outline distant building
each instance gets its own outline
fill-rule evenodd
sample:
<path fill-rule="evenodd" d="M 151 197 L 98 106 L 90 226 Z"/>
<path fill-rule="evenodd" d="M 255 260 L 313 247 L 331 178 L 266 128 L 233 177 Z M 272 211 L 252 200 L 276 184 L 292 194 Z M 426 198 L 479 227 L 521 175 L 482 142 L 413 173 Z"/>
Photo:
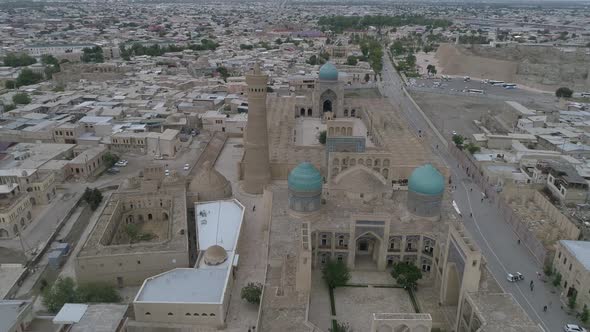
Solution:
<path fill-rule="evenodd" d="M 561 240 L 558 243 L 552 266 L 555 269 L 555 273 L 559 273 L 562 276 L 561 283 L 563 290 L 560 294 L 563 300 L 567 302 L 569 297 L 576 296 L 576 307 L 579 308 L 586 306 L 590 307 L 590 242 L 584 241 Z"/>

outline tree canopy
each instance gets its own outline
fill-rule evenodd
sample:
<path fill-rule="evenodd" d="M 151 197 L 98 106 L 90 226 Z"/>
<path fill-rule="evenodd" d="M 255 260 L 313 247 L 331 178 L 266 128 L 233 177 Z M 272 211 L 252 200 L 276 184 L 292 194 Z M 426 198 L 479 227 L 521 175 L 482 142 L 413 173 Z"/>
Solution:
<path fill-rule="evenodd" d="M 260 283 L 255 283 L 251 282 L 244 286 L 241 290 L 241 298 L 252 304 L 259 304 L 261 299 L 263 285 Z"/>
<path fill-rule="evenodd" d="M 334 288 L 345 285 L 349 281 L 351 276 L 350 272 L 344 262 L 340 261 L 335 261 L 329 260 L 324 266 L 322 270 L 322 276 L 328 287 L 333 289 Z"/>
<path fill-rule="evenodd" d="M 556 90 L 555 95 L 560 98 L 564 97 L 565 98 L 570 98 L 573 94 L 573 90 L 569 89 L 571 88 L 563 87 L 561 87 Z"/>
<path fill-rule="evenodd" d="M 81 61 L 87 63 L 100 63 L 104 62 L 104 57 L 102 48 L 99 46 L 95 46 L 91 48 L 85 48 L 83 49 L 83 53 L 81 57 Z"/>
<path fill-rule="evenodd" d="M 33 64 L 37 62 L 35 58 L 28 55 L 29 54 L 23 53 L 9 53 L 7 54 L 6 54 L 3 60 L 4 66 L 13 67 L 18 67 L 27 66 Z"/>
<path fill-rule="evenodd" d="M 15 84 L 16 82 L 16 87 L 25 86 L 34 84 L 38 83 L 43 80 L 43 75 L 38 73 L 36 73 L 31 70 L 27 68 L 23 69 L 22 69 L 17 78 Z"/>
<path fill-rule="evenodd" d="M 121 298 L 114 286 L 104 283 L 94 283 L 82 284 L 77 287 L 73 279 L 69 277 L 64 278 L 58 278 L 54 284 L 50 287 L 45 287 L 42 294 L 43 298 L 43 303 L 51 313 L 56 313 L 61 309 L 65 303 L 113 303 L 120 302 Z"/>
<path fill-rule="evenodd" d="M 398 262 L 393 265 L 393 269 L 391 272 L 392 277 L 396 279 L 397 283 L 404 288 L 409 289 L 415 289 L 417 285 L 417 281 L 422 278 L 422 274 L 419 268 L 413 264 L 405 262 Z"/>
<path fill-rule="evenodd" d="M 24 93 L 17 93 L 12 97 L 13 103 L 17 105 L 20 104 L 25 105 L 30 103 L 31 101 L 31 99 L 28 94 Z"/>
<path fill-rule="evenodd" d="M 101 202 L 103 197 L 101 192 L 97 188 L 91 189 L 87 187 L 82 197 L 82 199 L 88 203 L 93 211 L 97 209 Z"/>
<path fill-rule="evenodd" d="M 319 18 L 318 25 L 329 29 L 339 33 L 347 29 L 364 29 L 370 26 L 374 26 L 379 28 L 384 27 L 399 27 L 407 25 L 414 25 L 431 26 L 435 28 L 441 27 L 444 28 L 449 27 L 452 23 L 451 21 L 443 19 L 433 19 L 418 15 L 401 15 L 397 16 L 375 15 L 367 15 L 363 16 L 323 16 Z"/>

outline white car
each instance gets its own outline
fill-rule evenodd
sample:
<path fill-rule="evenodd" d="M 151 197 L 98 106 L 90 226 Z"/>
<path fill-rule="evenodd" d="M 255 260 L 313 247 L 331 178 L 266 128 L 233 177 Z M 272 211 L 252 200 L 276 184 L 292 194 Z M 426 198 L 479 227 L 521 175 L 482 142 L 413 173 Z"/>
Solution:
<path fill-rule="evenodd" d="M 126 160 L 119 160 L 115 165 L 115 166 L 120 167 L 126 167 L 128 165 L 128 161 Z"/>
<path fill-rule="evenodd" d="M 190 167 L 190 165 L 189 164 L 185 164 L 183 168 L 185 171 L 188 171 Z"/>
<path fill-rule="evenodd" d="M 565 332 L 586 332 L 588 331 L 584 328 L 578 325 L 572 324 L 566 324 L 563 329 L 564 331 Z"/>
<path fill-rule="evenodd" d="M 165 171 L 165 176 L 169 176 L 170 174 L 170 172 L 167 168 Z"/>

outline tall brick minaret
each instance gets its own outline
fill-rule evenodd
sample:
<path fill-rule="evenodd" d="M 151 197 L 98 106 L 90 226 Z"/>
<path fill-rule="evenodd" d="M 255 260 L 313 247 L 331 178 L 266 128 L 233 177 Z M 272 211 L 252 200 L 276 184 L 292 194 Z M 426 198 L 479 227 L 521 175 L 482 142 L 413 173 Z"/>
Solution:
<path fill-rule="evenodd" d="M 264 74 L 257 62 L 251 72 L 246 75 L 246 80 L 248 88 L 248 119 L 246 131 L 245 154 L 245 168 L 243 188 L 247 193 L 256 194 L 262 193 L 265 185 L 269 183 L 271 179 L 270 170 L 268 140 L 266 108 L 266 102 L 268 75 Z"/>

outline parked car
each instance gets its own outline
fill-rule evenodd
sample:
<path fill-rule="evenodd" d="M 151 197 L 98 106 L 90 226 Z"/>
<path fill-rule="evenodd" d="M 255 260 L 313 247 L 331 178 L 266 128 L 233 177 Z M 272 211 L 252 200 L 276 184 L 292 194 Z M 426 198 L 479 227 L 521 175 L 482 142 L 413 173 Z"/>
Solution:
<path fill-rule="evenodd" d="M 110 168 L 105 172 L 108 174 L 116 174 L 120 172 L 120 169 L 116 167 L 112 167 Z"/>
<path fill-rule="evenodd" d="M 126 167 L 128 165 L 128 161 L 126 160 L 119 160 L 116 164 L 115 162 L 115 166 L 120 167 Z"/>
<path fill-rule="evenodd" d="M 169 176 L 170 174 L 170 170 L 166 169 L 165 172 L 165 176 Z"/>
<path fill-rule="evenodd" d="M 565 332 L 586 332 L 588 331 L 584 328 L 578 325 L 574 324 L 566 324 L 563 329 L 564 331 Z"/>
<path fill-rule="evenodd" d="M 185 171 L 188 171 L 190 167 L 190 165 L 189 164 L 185 164 L 183 168 Z"/>

